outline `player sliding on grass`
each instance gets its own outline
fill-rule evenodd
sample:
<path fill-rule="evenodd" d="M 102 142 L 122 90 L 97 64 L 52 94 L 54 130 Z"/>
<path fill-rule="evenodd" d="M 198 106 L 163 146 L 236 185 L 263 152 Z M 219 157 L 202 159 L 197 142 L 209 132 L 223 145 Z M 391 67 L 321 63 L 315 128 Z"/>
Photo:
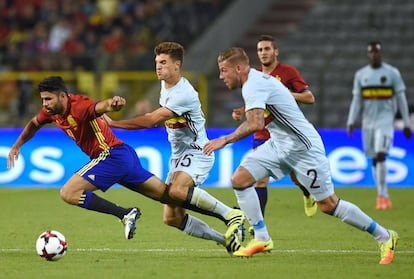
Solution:
<path fill-rule="evenodd" d="M 232 177 L 232 184 L 240 207 L 245 213 L 248 220 L 254 229 L 254 237 L 248 245 L 236 251 L 233 255 L 241 257 L 272 250 L 274 244 L 268 233 L 261 211 L 258 196 L 252 185 L 257 181 L 270 175 L 279 180 L 293 171 L 299 181 L 313 196 L 322 212 L 337 217 L 346 223 L 369 233 L 378 241 L 381 252 L 380 264 L 388 264 L 392 262 L 398 237 L 396 232 L 384 228 L 363 212 L 355 205 L 336 196 L 331 178 L 329 162 L 325 154 L 324 146 L 320 136 L 315 129 L 304 116 L 288 89 L 281 82 L 267 74 L 258 71 L 250 67 L 248 57 L 243 49 L 234 47 L 223 51 L 218 58 L 219 76 L 229 89 L 241 88 L 246 110 L 246 120 L 232 133 L 224 137 L 212 140 L 204 145 L 204 152 L 209 155 L 214 151 L 264 128 L 264 120 L 263 116 L 265 111 L 272 115 L 272 120 L 267 127 L 272 136 L 264 144 L 259 146 L 245 157 Z"/>
<path fill-rule="evenodd" d="M 202 190 L 191 192 L 186 196 L 182 197 L 173 193 L 174 199 L 170 195 L 169 190 L 163 182 L 153 174 L 142 168 L 140 161 L 134 149 L 117 138 L 100 116 L 107 112 L 118 111 L 125 105 L 125 99 L 118 96 L 102 101 L 94 101 L 85 96 L 69 93 L 64 82 L 61 77 L 48 77 L 38 85 L 43 106 L 37 116 L 31 119 L 12 147 L 8 157 L 8 167 L 12 168 L 20 152 L 20 147 L 34 136 L 37 131 L 45 124 L 53 122 L 59 127 L 92 159 L 77 171 L 65 184 L 60 191 L 61 198 L 66 202 L 90 210 L 113 215 L 119 218 L 125 226 L 125 237 L 130 240 L 134 235 L 136 221 L 141 214 L 138 208 L 124 208 L 100 197 L 93 192 L 98 189 L 104 192 L 110 188 L 113 184 L 118 183 L 131 190 L 163 203 L 179 206 L 218 215 L 227 220 L 230 228 L 234 229 L 233 217 L 237 219 L 238 215 L 234 211 L 228 210 L 219 202 Z M 233 234 L 228 237 L 219 234 L 214 236 L 214 240 L 224 245 L 230 254 L 241 246 Z M 186 163 L 185 159 L 180 163 Z M 195 226 L 193 222 L 190 226 Z"/>
<path fill-rule="evenodd" d="M 204 145 L 208 140 L 205 128 L 205 120 L 197 92 L 186 78 L 182 77 L 181 71 L 184 53 L 184 49 L 180 44 L 173 42 L 163 42 L 154 48 L 155 55 L 156 73 L 161 83 L 160 108 L 141 116 L 125 120 L 114 121 L 106 117 L 109 126 L 126 129 L 139 129 L 152 127 L 164 121 L 168 134 L 168 139 L 171 145 L 171 155 L 167 180 L 168 192 L 174 198 L 186 200 L 196 205 L 203 205 L 217 217 L 225 222 L 229 226 L 224 238 L 230 254 L 241 246 L 237 243 L 233 244 L 238 227 L 243 224 L 245 218 L 242 211 L 230 208 L 198 187 L 204 182 L 214 163 L 214 154 L 208 155 L 203 154 L 202 149 Z M 194 216 L 187 214 L 183 208 L 175 205 L 167 204 L 164 208 L 164 223 L 177 228 L 192 236 L 221 242 L 222 235 Z"/>

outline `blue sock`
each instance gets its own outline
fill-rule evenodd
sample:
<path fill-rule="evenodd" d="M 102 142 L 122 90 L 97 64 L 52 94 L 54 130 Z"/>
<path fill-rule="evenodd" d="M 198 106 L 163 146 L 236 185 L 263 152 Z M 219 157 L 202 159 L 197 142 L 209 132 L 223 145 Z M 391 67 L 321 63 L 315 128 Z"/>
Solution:
<path fill-rule="evenodd" d="M 91 191 L 84 191 L 81 196 L 78 202 L 78 206 L 86 209 L 116 216 L 120 219 L 122 219 L 124 215 L 128 214 L 131 208 L 124 208 L 117 205 L 113 203 L 98 196 Z"/>

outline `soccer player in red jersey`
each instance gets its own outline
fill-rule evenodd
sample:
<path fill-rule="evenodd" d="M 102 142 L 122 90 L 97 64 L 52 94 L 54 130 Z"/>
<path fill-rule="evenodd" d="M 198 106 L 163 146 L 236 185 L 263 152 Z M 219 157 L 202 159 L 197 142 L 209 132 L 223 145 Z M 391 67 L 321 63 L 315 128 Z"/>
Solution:
<path fill-rule="evenodd" d="M 299 71 L 294 67 L 287 64 L 283 64 L 278 61 L 279 50 L 272 35 L 261 35 L 258 40 L 257 45 L 257 54 L 261 64 L 261 66 L 258 70 L 273 76 L 279 80 L 288 88 L 295 99 L 298 102 L 306 104 L 313 104 L 315 100 L 309 86 L 304 80 Z M 305 214 L 310 217 L 315 216 L 317 209 L 317 205 L 315 201 L 308 191 L 300 184 L 293 173 L 291 173 L 290 177 L 295 184 L 301 189 L 303 193 Z M 264 214 L 265 208 L 267 201 L 267 186 L 270 178 L 265 178 L 265 179 L 258 181 L 255 188 L 259 197 L 262 213 Z M 255 148 L 264 143 L 271 136 L 266 128 L 254 133 L 253 148 Z M 244 107 L 233 110 L 232 117 L 236 120 L 240 120 L 244 113 Z M 265 115 L 265 124 L 267 124 L 266 117 L 269 115 Z"/>
<path fill-rule="evenodd" d="M 8 168 L 12 168 L 19 155 L 21 146 L 33 137 L 40 128 L 45 124 L 54 122 L 60 128 L 92 159 L 78 170 L 65 184 L 60 191 L 61 198 L 66 202 L 90 210 L 113 215 L 119 218 L 125 226 L 125 237 L 130 240 L 134 235 L 136 221 L 141 214 L 137 207 L 125 208 L 117 205 L 93 193 L 98 189 L 104 192 L 116 183 L 145 196 L 163 203 L 179 206 L 212 215 L 212 205 L 207 203 L 201 204 L 176 197 L 171 197 L 164 182 L 142 167 L 138 156 L 133 148 L 116 137 L 101 116 L 105 113 L 113 111 L 119 111 L 125 104 L 125 99 L 118 96 L 102 101 L 91 100 L 87 96 L 70 94 L 62 78 L 57 76 L 53 76 L 45 79 L 38 84 L 43 107 L 37 115 L 29 121 L 9 152 L 8 161 Z"/>

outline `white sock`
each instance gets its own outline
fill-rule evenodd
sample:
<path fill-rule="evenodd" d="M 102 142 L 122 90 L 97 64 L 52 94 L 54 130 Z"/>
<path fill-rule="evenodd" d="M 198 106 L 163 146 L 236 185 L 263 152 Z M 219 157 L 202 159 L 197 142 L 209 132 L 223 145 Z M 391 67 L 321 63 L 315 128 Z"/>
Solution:
<path fill-rule="evenodd" d="M 232 209 L 218 200 L 212 196 L 207 192 L 197 187 L 194 187 L 194 189 L 192 197 L 190 203 L 202 209 L 213 212 L 222 216 L 225 217 L 229 214 Z"/>
<path fill-rule="evenodd" d="M 361 209 L 352 203 L 341 199 L 339 200 L 336 208 L 333 214 L 333 216 L 337 217 L 344 222 L 357 228 L 361 230 L 369 232 L 377 241 L 384 241 L 384 237 L 388 241 L 388 231 L 377 223 L 370 217 L 364 213 Z"/>
<path fill-rule="evenodd" d="M 380 162 L 377 162 L 375 168 L 374 167 L 375 175 L 375 180 L 377 185 L 377 189 L 378 195 L 385 197 L 388 197 L 388 193 L 386 181 L 386 171 L 387 173 L 386 162 L 384 161 Z"/>
<path fill-rule="evenodd" d="M 237 198 L 239 206 L 244 212 L 247 218 L 248 222 L 252 225 L 254 229 L 255 237 L 256 238 L 262 241 L 267 241 L 271 238 L 268 233 L 260 207 L 260 202 L 257 194 L 253 186 L 242 190 L 233 189 Z"/>
<path fill-rule="evenodd" d="M 208 240 L 212 240 L 219 243 L 224 245 L 224 236 L 220 233 L 210 227 L 203 221 L 193 216 L 189 215 L 185 226 L 183 230 L 186 233 L 191 236 L 192 236 Z"/>

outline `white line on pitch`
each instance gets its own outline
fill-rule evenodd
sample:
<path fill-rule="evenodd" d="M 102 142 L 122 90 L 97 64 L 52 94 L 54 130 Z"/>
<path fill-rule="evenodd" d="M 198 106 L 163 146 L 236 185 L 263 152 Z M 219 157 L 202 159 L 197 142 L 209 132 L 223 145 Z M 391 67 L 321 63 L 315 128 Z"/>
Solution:
<path fill-rule="evenodd" d="M 130 253 L 140 253 L 144 252 L 157 253 L 182 252 L 222 252 L 224 249 L 200 249 L 182 248 L 160 249 L 128 249 L 106 248 L 71 248 L 69 247 L 68 251 L 83 252 L 107 252 Z M 325 250 L 309 249 L 291 249 L 283 250 L 279 249 L 275 249 L 271 252 L 278 253 L 315 253 L 338 254 L 356 253 L 361 254 L 369 254 L 378 253 L 378 251 L 368 250 L 339 250 L 329 249 Z M 33 250 L 18 248 L 0 248 L 0 253 L 15 252 L 29 252 Z M 402 251 L 396 251 L 397 254 L 414 254 L 414 251 L 404 250 Z"/>

